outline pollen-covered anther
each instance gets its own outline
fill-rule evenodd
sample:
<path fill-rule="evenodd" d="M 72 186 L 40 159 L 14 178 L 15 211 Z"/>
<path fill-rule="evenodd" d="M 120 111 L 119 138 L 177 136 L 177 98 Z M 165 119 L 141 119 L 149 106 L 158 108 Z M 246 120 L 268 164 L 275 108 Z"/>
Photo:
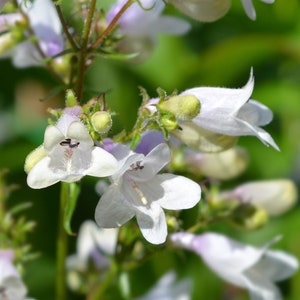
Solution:
<path fill-rule="evenodd" d="M 143 161 L 138 161 L 134 163 L 133 162 L 130 166 L 130 169 L 127 171 L 134 171 L 141 170 L 145 167 L 141 164 L 142 162 Z"/>

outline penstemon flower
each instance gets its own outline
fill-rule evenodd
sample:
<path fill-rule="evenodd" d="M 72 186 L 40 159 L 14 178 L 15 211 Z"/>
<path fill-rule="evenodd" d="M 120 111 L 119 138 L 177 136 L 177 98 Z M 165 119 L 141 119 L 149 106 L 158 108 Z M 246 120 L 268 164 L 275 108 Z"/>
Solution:
<path fill-rule="evenodd" d="M 109 228 L 115 228 L 120 226 L 135 216 L 141 231 L 146 240 L 154 244 L 160 244 L 165 242 L 167 234 L 167 227 L 164 213 L 162 208 L 173 210 L 187 209 L 193 207 L 199 202 L 201 194 L 200 186 L 191 180 L 182 176 L 178 176 L 171 174 L 157 174 L 170 160 L 170 152 L 167 144 L 159 144 L 147 155 L 133 153 L 125 146 L 120 145 L 114 148 L 113 153 L 119 161 L 119 168 L 111 178 L 112 183 L 104 193 L 101 198 L 96 208 L 95 217 L 96 221 L 100 227 Z"/>
<path fill-rule="evenodd" d="M 253 135 L 259 138 L 264 144 L 273 146 L 276 150 L 280 150 L 270 135 L 260 127 L 270 123 L 273 117 L 272 111 L 262 104 L 250 98 L 254 87 L 254 79 L 251 71 L 250 77 L 246 85 L 242 88 L 236 89 L 213 87 L 200 87 L 187 90 L 176 97 L 185 96 L 191 96 L 197 98 L 201 105 L 200 113 L 190 121 L 179 121 L 181 129 L 171 133 L 188 145 L 197 150 L 203 151 L 203 148 L 208 148 L 208 152 L 210 151 L 215 152 L 229 148 L 233 146 L 230 139 L 228 145 L 225 136 L 233 137 L 249 135 Z M 153 113 L 154 108 L 159 99 L 151 99 L 148 104 L 149 110 Z M 218 148 L 218 144 L 222 145 Z"/>
<path fill-rule="evenodd" d="M 7 300 L 31 300 L 26 297 L 27 291 L 26 287 L 22 281 L 19 273 L 13 264 L 13 259 L 14 255 L 12 250 L 0 250 L 0 299 Z"/>
<path fill-rule="evenodd" d="M 130 53 L 140 53 L 136 59 L 141 61 L 147 58 L 157 43 L 157 37 L 159 33 L 174 35 L 184 35 L 190 28 L 189 23 L 176 17 L 170 16 L 163 16 L 162 12 L 165 7 L 164 1 L 148 0 L 143 0 L 138 2 L 136 2 L 131 5 L 121 17 L 118 22 L 120 33 L 125 36 L 120 42 L 119 47 L 121 52 Z M 119 0 L 110 10 L 107 15 L 107 21 L 110 23 L 125 3 L 127 0 Z"/>
<path fill-rule="evenodd" d="M 14 66 L 21 68 L 32 66 L 39 66 L 43 64 L 42 60 L 46 57 L 51 57 L 61 52 L 64 48 L 64 41 L 62 35 L 62 27 L 55 10 L 54 4 L 49 0 L 36 0 L 31 4 L 27 1 L 22 2 L 20 5 L 24 13 L 28 16 L 28 20 L 25 20 L 21 13 L 8 14 L 0 16 L 0 23 L 3 28 L 4 24 L 8 28 L 16 23 L 16 21 L 20 21 L 29 22 L 29 25 L 32 29 L 37 41 L 39 47 L 43 54 L 43 56 L 31 40 L 25 40 L 15 46 L 6 53 L 4 53 L 3 57 L 11 56 Z"/>
<path fill-rule="evenodd" d="M 94 146 L 94 143 L 83 123 L 82 124 L 76 115 L 66 111 L 58 121 L 56 126 L 48 126 L 45 132 L 43 145 L 32 152 L 27 156 L 25 164 L 25 171 L 28 173 L 27 182 L 30 187 L 35 189 L 44 188 L 60 181 L 69 182 L 74 182 L 79 180 L 86 175 L 101 177 L 110 176 L 115 172 L 117 164 L 116 160 L 111 154 L 99 147 Z"/>
<path fill-rule="evenodd" d="M 167 0 L 171 3 L 184 13 L 193 18 L 199 21 L 206 22 L 212 22 L 217 20 L 221 18 L 229 11 L 231 4 L 231 0 Z M 253 5 L 252 0 L 241 0 L 242 4 L 247 15 L 251 20 L 256 20 L 256 13 Z M 260 0 L 263 2 L 271 4 L 275 2 L 275 0 Z"/>
<path fill-rule="evenodd" d="M 175 245 L 192 251 L 200 255 L 206 264 L 217 274 L 226 281 L 243 288 L 248 289 L 252 300 L 259 300 L 282 299 L 281 294 L 279 290 L 274 283 L 288 278 L 293 275 L 298 268 L 298 262 L 295 257 L 282 251 L 267 250 L 274 241 L 260 248 L 245 245 L 220 234 L 214 233 L 207 233 L 200 235 L 196 235 L 189 233 L 182 232 L 173 234 L 169 237 Z"/>

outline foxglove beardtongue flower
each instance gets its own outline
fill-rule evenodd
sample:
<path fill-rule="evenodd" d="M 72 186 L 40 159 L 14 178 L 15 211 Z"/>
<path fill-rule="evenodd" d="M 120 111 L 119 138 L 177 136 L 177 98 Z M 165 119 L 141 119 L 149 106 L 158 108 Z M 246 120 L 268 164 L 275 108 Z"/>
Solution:
<path fill-rule="evenodd" d="M 69 182 L 74 182 L 79 180 L 86 175 L 101 177 L 110 176 L 115 172 L 117 165 L 116 159 L 106 151 L 99 147 L 94 146 L 94 143 L 83 123 L 81 123 L 77 116 L 72 114 L 65 112 L 55 126 L 48 126 L 45 132 L 43 145 L 35 150 L 26 158 L 25 167 L 25 171 L 28 173 L 27 182 L 30 187 L 38 189 L 52 185 L 60 181 Z"/>
<path fill-rule="evenodd" d="M 99 228 L 93 221 L 87 220 L 80 227 L 80 228 L 77 240 L 77 253 L 68 257 L 67 260 L 67 266 L 69 270 L 76 269 L 84 271 L 87 270 L 89 261 L 92 261 L 94 267 L 98 269 L 103 268 L 109 265 L 109 261 L 107 260 L 106 256 L 113 255 L 116 250 L 118 231 L 117 229 L 107 229 Z"/>
<path fill-rule="evenodd" d="M 53 56 L 61 52 L 64 48 L 64 43 L 62 35 L 62 28 L 54 6 L 53 2 L 49 0 L 36 0 L 31 4 L 27 1 L 20 1 L 20 5 L 23 11 L 28 17 L 29 25 L 32 29 L 39 45 L 45 57 Z M 30 41 L 25 40 L 16 46 L 7 53 L 3 53 L 6 58 L 8 54 L 12 59 L 14 65 L 19 68 L 33 66 L 38 66 L 43 64 L 42 59 L 44 58 L 33 43 Z M 12 26 L 15 22 L 23 19 L 22 14 L 9 14 L 0 16 L 0 22 L 1 24 L 5 22 L 6 26 Z"/>
<path fill-rule="evenodd" d="M 26 298 L 27 290 L 21 279 L 19 274 L 17 270 L 13 264 L 13 259 L 14 255 L 12 250 L 0 250 L 0 299 L 11 300 L 25 300 Z"/>
<path fill-rule="evenodd" d="M 104 193 L 101 198 L 96 208 L 95 217 L 96 221 L 100 227 L 109 228 L 115 228 L 120 226 L 135 216 L 141 231 L 146 240 L 154 244 L 160 244 L 165 242 L 167 234 L 167 227 L 164 213 L 162 208 L 173 210 L 187 209 L 196 205 L 200 201 L 201 191 L 199 185 L 191 180 L 184 177 L 171 174 L 157 174 L 170 160 L 170 152 L 167 144 L 159 144 L 147 155 L 132 153 L 126 146 L 120 145 L 114 149 L 113 153 L 119 161 L 119 168 L 111 178 L 112 183 Z"/>
<path fill-rule="evenodd" d="M 224 140 L 222 136 L 236 137 L 238 136 L 253 135 L 257 137 L 266 145 L 271 144 L 276 150 L 280 150 L 270 135 L 260 127 L 270 123 L 273 117 L 272 111 L 262 104 L 257 101 L 250 99 L 254 86 L 254 79 L 251 71 L 250 77 L 246 85 L 242 88 L 236 89 L 213 87 L 200 87 L 187 90 L 179 95 L 190 95 L 194 96 L 200 101 L 201 109 L 199 114 L 189 122 L 180 122 L 182 130 L 174 132 L 175 136 L 187 144 L 190 144 L 196 148 L 199 140 L 204 137 L 208 140 L 215 140 L 216 144 L 224 144 Z M 153 105 L 150 100 L 149 106 Z M 225 149 L 227 139 L 225 139 Z M 212 136 L 208 136 L 210 132 Z M 214 138 L 213 134 L 217 135 Z"/>
<path fill-rule="evenodd" d="M 288 278 L 293 275 L 298 268 L 298 260 L 293 256 L 281 251 L 276 251 L 268 250 L 268 248 L 274 241 L 263 246 L 265 247 L 257 248 L 240 243 L 220 234 L 214 233 L 206 233 L 201 235 L 197 235 L 182 232 L 173 234 L 170 237 L 173 243 L 178 246 L 192 251 L 200 255 L 206 264 L 217 274 L 226 281 L 243 288 L 248 289 L 252 300 L 259 300 L 282 299 L 281 294 L 279 290 L 274 283 Z"/>
<path fill-rule="evenodd" d="M 190 25 L 185 21 L 175 17 L 169 16 L 162 16 L 162 12 L 165 7 L 164 2 L 159 0 L 141 0 L 141 1 L 133 3 L 125 12 L 121 17 L 118 22 L 120 32 L 124 37 L 119 46 L 121 51 L 128 53 L 139 53 L 138 61 L 145 59 L 150 54 L 157 42 L 157 35 L 161 33 L 173 35 L 183 35 L 190 29 Z M 107 21 L 110 23 L 126 2 L 126 0 L 119 0 L 110 10 L 107 15 Z"/>
<path fill-rule="evenodd" d="M 268 180 L 256 181 L 245 183 L 239 186 L 232 190 L 220 192 L 219 199 L 227 199 L 240 201 L 242 203 L 250 203 L 254 205 L 264 209 L 269 215 L 274 216 L 279 215 L 289 210 L 292 206 L 296 204 L 297 196 L 297 189 L 295 185 L 291 180 L 285 179 L 277 179 L 275 180 Z"/>

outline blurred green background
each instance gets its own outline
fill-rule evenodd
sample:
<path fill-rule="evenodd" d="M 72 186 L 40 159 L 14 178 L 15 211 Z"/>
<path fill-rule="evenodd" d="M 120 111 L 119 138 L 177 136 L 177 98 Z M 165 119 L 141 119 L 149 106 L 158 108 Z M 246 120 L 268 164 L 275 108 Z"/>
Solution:
<path fill-rule="evenodd" d="M 113 132 L 116 133 L 122 129 L 130 129 L 134 123 L 137 109 L 141 101 L 138 89 L 139 85 L 144 86 L 152 97 L 156 96 L 156 88 L 160 87 L 171 93 L 175 88 L 180 91 L 197 86 L 211 86 L 242 87 L 247 81 L 252 66 L 254 71 L 255 86 L 252 98 L 258 100 L 272 109 L 274 113 L 274 121 L 264 129 L 271 133 L 281 150 L 280 152 L 265 146 L 254 137 L 242 137 L 239 141 L 240 145 L 246 147 L 249 151 L 251 161 L 247 170 L 238 180 L 228 182 L 227 186 L 235 186 L 240 182 L 251 180 L 280 178 L 284 177 L 293 179 L 299 187 L 300 181 L 300 0 L 277 0 L 272 6 L 254 0 L 257 16 L 255 23 L 248 19 L 243 10 L 240 1 L 235 0 L 228 14 L 219 21 L 209 24 L 202 24 L 191 20 L 169 7 L 167 12 L 184 18 L 192 24 L 192 30 L 184 37 L 159 36 L 158 43 L 150 59 L 139 65 L 99 58 L 87 73 L 86 82 L 87 89 L 100 91 L 108 90 L 107 98 L 108 104 L 118 113 L 114 118 Z M 26 186 L 26 175 L 23 170 L 26 154 L 43 142 L 43 133 L 47 123 L 47 107 L 63 107 L 63 95 L 41 102 L 40 98 L 55 87 L 55 82 L 46 71 L 40 68 L 15 69 L 9 60 L 2 59 L 0 63 L 1 76 L 0 85 L 0 169 L 8 168 L 7 182 L 19 184 L 19 189 L 13 193 L 9 202 L 11 206 L 26 201 L 32 202 L 33 206 L 25 212 L 28 219 L 35 220 L 37 225 L 30 238 L 34 251 L 41 253 L 39 258 L 27 264 L 25 280 L 29 288 L 29 296 L 42 300 L 54 300 L 55 262 L 55 243 L 58 215 L 59 185 L 41 190 L 32 190 Z M 135 296 L 143 294 L 154 282 L 160 276 L 170 269 L 176 269 L 181 276 L 190 276 L 193 281 L 193 299 L 229 299 L 237 300 L 248 299 L 247 293 L 230 287 L 214 274 L 193 254 L 182 256 L 164 250 L 158 252 L 152 259 L 130 274 L 132 281 L 132 291 Z M 210 229 L 225 232 L 236 239 L 256 245 L 260 245 L 278 235 L 283 235 L 282 240 L 273 247 L 288 251 L 300 258 L 300 238 L 299 233 L 300 223 L 299 204 L 290 211 L 281 217 L 272 219 L 265 228 L 250 233 L 235 230 L 224 225 L 216 225 Z M 83 178 L 82 183 L 82 191 L 72 224 L 75 232 L 83 220 L 93 218 L 98 197 L 94 191 L 95 178 Z M 288 300 L 300 300 L 300 271 L 290 281 L 284 282 L 280 285 Z M 75 252 L 75 237 L 70 237 L 70 252 Z M 224 290 L 232 297 L 225 297 Z M 77 299 L 74 294 L 70 299 Z"/>

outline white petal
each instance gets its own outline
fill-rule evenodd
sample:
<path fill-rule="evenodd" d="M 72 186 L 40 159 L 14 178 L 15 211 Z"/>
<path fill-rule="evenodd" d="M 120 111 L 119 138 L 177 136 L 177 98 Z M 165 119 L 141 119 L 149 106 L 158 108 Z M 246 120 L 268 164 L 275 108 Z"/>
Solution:
<path fill-rule="evenodd" d="M 36 49 L 32 43 L 30 42 L 25 41 L 15 46 L 12 53 L 12 61 L 14 66 L 18 68 L 24 68 L 32 66 L 39 66 L 42 64 L 41 61 L 42 58 L 40 54 Z"/>
<path fill-rule="evenodd" d="M 164 213 L 160 206 L 155 203 L 151 203 L 151 207 L 140 206 L 136 213 L 137 222 L 144 237 L 147 241 L 153 244 L 161 244 L 165 242 L 167 235 L 167 227 Z"/>
<path fill-rule="evenodd" d="M 84 143 L 88 146 L 91 147 L 95 144 L 94 143 L 86 127 L 81 122 L 77 121 L 71 123 L 67 131 L 67 133 L 66 137 L 71 138 L 69 139 L 74 139 L 80 142 L 80 143 Z"/>
<path fill-rule="evenodd" d="M 244 8 L 245 12 L 247 15 L 251 20 L 255 20 L 256 18 L 256 14 L 255 9 L 253 5 L 252 0 L 241 0 Z"/>
<path fill-rule="evenodd" d="M 63 176 L 60 175 L 62 174 L 57 174 L 52 171 L 49 167 L 50 159 L 49 157 L 46 157 L 42 159 L 32 168 L 27 177 L 27 182 L 28 186 L 35 189 L 39 189 L 47 187 L 52 185 L 62 180 Z"/>
<path fill-rule="evenodd" d="M 103 195 L 100 199 L 97 205 L 95 212 L 95 219 L 97 223 L 100 227 L 107 228 L 115 228 L 119 227 L 125 223 L 132 218 L 135 214 L 131 206 L 128 205 L 126 200 L 119 190 L 117 186 L 111 185 Z"/>
<path fill-rule="evenodd" d="M 87 171 L 86 169 L 85 174 L 92 176 L 101 177 L 109 176 L 113 174 L 117 169 L 117 160 L 111 154 L 99 147 L 95 147 L 92 151 L 92 159 L 91 166 Z"/>
<path fill-rule="evenodd" d="M 157 33 L 161 33 L 173 35 L 182 35 L 186 33 L 190 30 L 191 27 L 189 23 L 185 20 L 170 16 L 162 16 L 153 24 L 151 30 L 152 30 Z"/>
<path fill-rule="evenodd" d="M 201 197 L 201 190 L 199 184 L 189 179 L 184 177 L 171 174 L 161 174 L 163 175 L 158 175 L 154 178 L 159 182 L 156 183 L 161 185 L 164 191 L 163 198 L 159 199 L 158 202 L 163 208 L 173 210 L 187 209 L 192 207 L 196 205 L 200 201 Z"/>
<path fill-rule="evenodd" d="M 64 112 L 57 122 L 55 126 L 59 129 L 64 136 L 67 137 L 67 134 L 69 127 L 73 122 L 78 121 L 79 121 L 78 117 L 75 115 L 70 113 L 66 113 Z"/>
<path fill-rule="evenodd" d="M 171 158 L 169 147 L 164 143 L 158 145 L 152 150 L 150 152 L 142 161 L 142 163 L 143 169 L 139 169 L 135 171 L 130 173 L 130 177 L 135 180 L 139 182 L 140 181 L 147 181 L 157 174 L 170 160 Z"/>
<path fill-rule="evenodd" d="M 44 136 L 44 147 L 47 153 L 51 154 L 52 152 L 59 143 L 65 139 L 65 137 L 61 131 L 55 126 L 54 126 L 51 125 L 46 128 Z"/>

